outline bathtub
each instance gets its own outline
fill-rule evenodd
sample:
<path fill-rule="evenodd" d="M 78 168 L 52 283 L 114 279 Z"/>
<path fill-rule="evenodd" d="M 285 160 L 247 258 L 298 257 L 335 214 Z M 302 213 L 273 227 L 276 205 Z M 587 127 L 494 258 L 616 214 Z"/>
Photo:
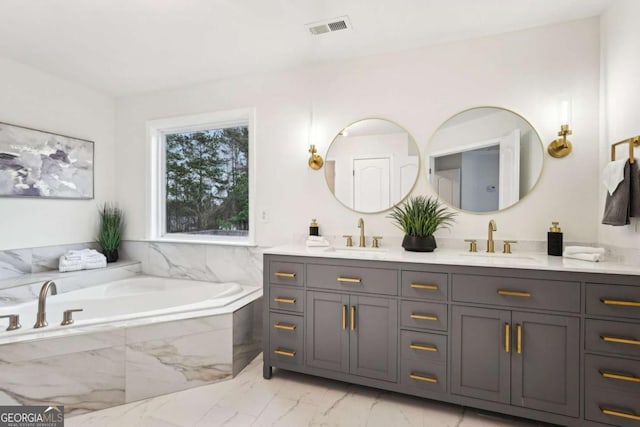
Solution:
<path fill-rule="evenodd" d="M 47 296 L 46 311 L 48 326 L 34 330 L 38 302 L 36 298 L 29 302 L 0 308 L 0 315 L 19 314 L 22 329 L 7 331 L 8 319 L 0 319 L 0 401 L 0 405 L 65 405 L 65 414 L 74 415 L 225 380 L 235 375 L 261 351 L 262 321 L 262 288 L 242 286 L 235 283 L 217 283 L 165 278 L 142 275 L 81 289 Z M 61 326 L 64 310 L 84 309 L 73 314 L 73 325 Z"/>
<path fill-rule="evenodd" d="M 260 290 L 256 288 L 244 287 L 236 283 L 218 283 L 146 276 L 139 276 L 56 295 L 48 294 L 46 303 L 47 327 L 34 329 L 38 304 L 37 300 L 17 305 L 0 308 L 0 315 L 19 314 L 22 328 L 17 330 L 5 331 L 9 323 L 7 318 L 0 319 L 0 344 L 13 341 L 12 338 L 23 340 L 30 336 L 37 339 L 45 334 L 58 336 L 68 330 L 81 328 L 83 333 L 87 331 L 87 326 L 94 325 L 121 326 L 123 321 L 185 313 L 221 308 Z M 60 327 L 64 310 L 80 309 L 84 311 L 73 313 L 74 324 Z M 145 322 L 127 322 L 128 326 Z"/>

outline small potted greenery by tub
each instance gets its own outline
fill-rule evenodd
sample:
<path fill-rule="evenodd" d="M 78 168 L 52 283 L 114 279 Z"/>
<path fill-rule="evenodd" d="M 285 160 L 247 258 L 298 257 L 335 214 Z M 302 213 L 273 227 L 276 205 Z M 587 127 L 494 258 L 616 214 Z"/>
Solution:
<path fill-rule="evenodd" d="M 410 198 L 401 205 L 394 206 L 388 217 L 392 219 L 397 226 L 404 231 L 405 235 L 401 246 L 407 251 L 424 252 L 431 252 L 437 247 L 435 238 L 433 234 L 440 228 L 447 228 L 454 222 L 455 212 L 449 211 L 446 207 L 441 205 L 436 197 L 415 196 Z"/>
<path fill-rule="evenodd" d="M 100 225 L 98 237 L 98 242 L 102 249 L 102 251 L 106 258 L 107 262 L 114 262 L 118 260 L 118 248 L 120 244 L 124 224 L 123 211 L 116 206 L 108 203 L 105 203 L 100 209 Z"/>

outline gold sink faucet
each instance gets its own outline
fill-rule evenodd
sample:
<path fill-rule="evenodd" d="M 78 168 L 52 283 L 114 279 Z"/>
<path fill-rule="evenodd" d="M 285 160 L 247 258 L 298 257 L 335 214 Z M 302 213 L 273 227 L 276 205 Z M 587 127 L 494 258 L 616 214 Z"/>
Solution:
<path fill-rule="evenodd" d="M 494 220 L 493 219 L 489 221 L 488 228 L 487 253 L 494 253 L 494 247 L 493 232 L 498 230 L 497 229 L 496 224 Z"/>
<path fill-rule="evenodd" d="M 41 328 L 47 326 L 48 324 L 46 321 L 46 298 L 49 290 L 51 287 L 51 294 L 56 296 L 57 292 L 57 288 L 54 282 L 49 280 L 44 283 L 40 291 L 38 302 L 37 320 L 33 328 Z"/>
<path fill-rule="evenodd" d="M 358 223 L 358 228 L 360 228 L 359 247 L 366 247 L 365 234 L 364 222 L 363 218 L 359 218 Z"/>

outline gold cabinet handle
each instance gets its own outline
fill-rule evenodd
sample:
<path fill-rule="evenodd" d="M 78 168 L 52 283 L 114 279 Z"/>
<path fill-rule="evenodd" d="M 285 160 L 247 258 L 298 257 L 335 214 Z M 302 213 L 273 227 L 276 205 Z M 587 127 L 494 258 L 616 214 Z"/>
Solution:
<path fill-rule="evenodd" d="M 505 322 L 504 327 L 504 332 L 505 336 L 504 340 L 504 349 L 506 353 L 510 353 L 510 324 Z"/>
<path fill-rule="evenodd" d="M 599 371 L 600 375 L 605 378 L 620 380 L 624 381 L 635 382 L 640 383 L 640 377 L 617 374 L 604 371 Z"/>
<path fill-rule="evenodd" d="M 517 337 L 516 344 L 516 350 L 517 354 L 521 354 L 522 352 L 522 325 L 518 324 L 516 326 L 516 333 Z"/>
<path fill-rule="evenodd" d="M 633 413 L 628 413 L 609 409 L 601 407 L 600 409 L 603 414 L 608 415 L 639 421 L 640 421 L 640 415 L 637 415 Z"/>
<path fill-rule="evenodd" d="M 421 320 L 438 321 L 438 317 L 433 315 L 424 315 L 413 313 L 410 316 L 410 318 L 414 319 Z"/>
<path fill-rule="evenodd" d="M 356 308 L 355 306 L 351 306 L 351 330 L 354 331 L 356 326 L 355 324 L 356 320 Z"/>
<path fill-rule="evenodd" d="M 274 301 L 278 303 L 293 304 L 297 303 L 295 298 L 287 298 L 277 297 L 273 299 L 275 300 Z"/>
<path fill-rule="evenodd" d="M 616 300 L 609 299 L 605 298 L 604 297 L 601 301 L 601 302 L 606 305 L 613 305 L 631 307 L 640 307 L 640 302 L 636 301 Z"/>
<path fill-rule="evenodd" d="M 417 344 L 411 343 L 409 347 L 409 348 L 413 350 L 417 350 L 433 352 L 437 352 L 438 350 L 437 346 L 433 345 Z"/>
<path fill-rule="evenodd" d="M 430 377 L 413 373 L 410 373 L 409 377 L 414 380 L 432 383 L 438 383 L 438 381 L 437 377 Z"/>
<path fill-rule="evenodd" d="M 500 295 L 506 296 L 525 297 L 531 297 L 531 293 L 530 292 L 522 291 L 499 290 L 496 292 Z"/>
<path fill-rule="evenodd" d="M 346 283 L 361 283 L 361 279 L 359 278 L 340 277 L 337 277 L 337 282 Z"/>
<path fill-rule="evenodd" d="M 277 349 L 273 351 L 275 354 L 284 356 L 289 357 L 295 357 L 296 353 L 295 351 L 289 351 L 278 349 Z"/>
<path fill-rule="evenodd" d="M 343 305 L 342 308 L 342 329 L 345 330 L 347 329 L 347 305 Z"/>
<path fill-rule="evenodd" d="M 433 290 L 439 290 L 439 286 L 436 285 L 426 284 L 412 283 L 411 282 L 410 287 L 414 289 Z"/>
<path fill-rule="evenodd" d="M 273 274 L 275 275 L 273 276 L 284 278 L 294 278 L 296 277 L 296 273 L 289 273 L 281 272 L 277 272 Z"/>
<path fill-rule="evenodd" d="M 627 339 L 623 338 L 606 336 L 601 336 L 601 339 L 606 342 L 610 342 L 622 344 L 635 345 L 640 346 L 640 340 L 631 339 Z"/>
<path fill-rule="evenodd" d="M 293 331 L 296 329 L 296 325 L 290 325 L 278 323 L 275 323 L 274 326 L 275 329 L 287 330 L 288 331 Z"/>

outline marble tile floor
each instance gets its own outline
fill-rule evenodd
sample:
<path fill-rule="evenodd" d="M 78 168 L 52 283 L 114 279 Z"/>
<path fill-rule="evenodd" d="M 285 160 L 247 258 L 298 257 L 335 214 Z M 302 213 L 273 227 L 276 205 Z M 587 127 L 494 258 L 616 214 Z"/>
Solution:
<path fill-rule="evenodd" d="M 260 355 L 238 375 L 230 380 L 67 418 L 64 423 L 68 427 L 172 427 L 195 426 L 199 427 L 216 426 L 289 426 L 293 427 L 314 426 L 372 426 L 389 427 L 412 426 L 437 427 L 476 427 L 541 426 L 545 424 L 488 413 L 419 398 L 286 371 L 275 370 L 271 380 L 263 380 L 262 375 L 262 359 Z"/>

